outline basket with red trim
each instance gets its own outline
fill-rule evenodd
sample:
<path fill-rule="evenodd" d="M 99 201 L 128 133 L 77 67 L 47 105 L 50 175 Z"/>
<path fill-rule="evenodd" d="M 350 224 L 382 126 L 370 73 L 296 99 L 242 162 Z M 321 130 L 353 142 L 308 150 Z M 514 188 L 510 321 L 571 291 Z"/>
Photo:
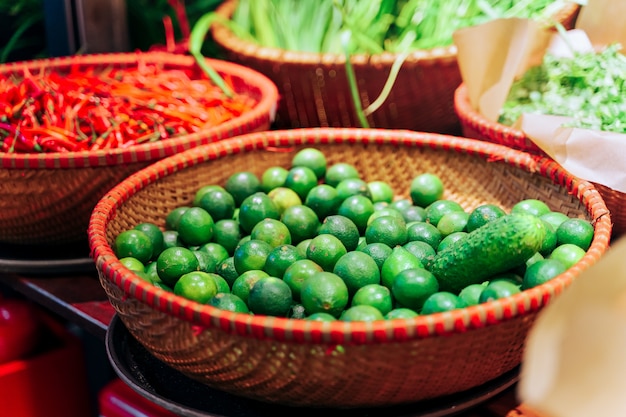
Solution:
<path fill-rule="evenodd" d="M 250 69 L 226 61 L 206 60 L 229 83 L 236 95 L 248 99 L 246 110 L 196 128 L 180 134 L 171 134 L 169 138 L 135 143 L 123 142 L 130 139 L 122 130 L 115 146 L 85 149 L 67 141 L 68 137 L 43 125 L 35 128 L 49 133 L 42 140 L 42 146 L 59 146 L 55 151 L 36 149 L 18 150 L 26 145 L 17 139 L 26 131 L 17 129 L 2 121 L 0 130 L 15 129 L 2 136 L 6 138 L 0 153 L 0 242 L 20 244 L 53 244 L 85 240 L 89 216 L 97 201 L 113 186 L 132 173 L 157 160 L 199 145 L 221 140 L 235 135 L 268 129 L 273 120 L 278 98 L 277 88 L 268 78 Z M 31 77 L 35 79 L 43 74 L 54 73 L 60 78 L 58 90 L 49 93 L 49 103 L 54 103 L 61 89 L 69 74 L 84 74 L 85 83 L 89 74 L 116 71 L 116 76 L 123 76 L 126 70 L 137 70 L 141 65 L 159 73 L 171 70 L 183 72 L 193 80 L 200 79 L 202 72 L 192 57 L 162 52 L 136 53 L 98 54 L 9 63 L 0 66 L 0 76 L 4 84 L 15 78 L 21 80 Z M 0 99 L 0 111 L 4 121 L 9 113 L 26 108 L 27 100 L 13 108 L 6 107 L 12 93 L 5 93 Z M 85 123 L 96 122 L 98 115 L 95 109 L 88 116 Z M 110 138 L 114 135 L 103 132 L 98 138 Z M 75 120 L 67 116 L 63 123 L 73 124 Z M 180 115 L 192 123 L 194 115 Z M 33 117 L 22 110 L 21 118 Z M 14 144 L 4 146 L 8 140 L 14 140 Z M 94 109 L 103 104 L 92 103 Z M 151 100 L 149 91 L 144 100 Z M 207 111 L 211 111 L 211 104 L 206 104 Z M 80 82 L 80 77 L 74 77 L 74 82 Z M 55 116 L 66 117 L 64 112 Z M 199 103 L 196 108 L 204 108 Z M 44 115 L 47 124 L 49 117 Z"/>
<path fill-rule="evenodd" d="M 541 309 L 563 290 L 584 270 L 597 261 L 609 246 L 611 222 L 602 199 L 591 183 L 572 177 L 551 160 L 498 145 L 470 139 L 430 133 L 395 130 L 347 128 L 312 128 L 252 133 L 195 148 L 153 164 L 121 182 L 95 206 L 88 230 L 90 248 L 101 282 L 115 310 L 132 335 L 161 361 L 206 385 L 241 396 L 279 404 L 322 407 L 368 407 L 417 402 L 459 392 L 485 384 L 519 365 L 527 332 Z M 509 209 L 522 198 L 543 198 L 552 209 L 592 221 L 596 232 L 590 248 L 581 261 L 553 280 L 510 297 L 454 311 L 410 318 L 367 322 L 321 322 L 228 312 L 184 299 L 148 283 L 123 266 L 111 247 L 117 234 L 141 222 L 153 222 L 164 228 L 166 215 L 177 206 L 192 204 L 195 193 L 203 184 L 221 184 L 235 172 L 247 170 L 260 175 L 271 166 L 289 167 L 295 152 L 306 147 L 316 147 L 326 155 L 329 163 L 346 162 L 354 165 L 366 181 L 385 180 L 396 190 L 408 190 L 411 181 L 418 173 L 431 172 L 441 177 L 446 187 L 444 198 L 456 200 L 467 210 L 488 202 Z"/>

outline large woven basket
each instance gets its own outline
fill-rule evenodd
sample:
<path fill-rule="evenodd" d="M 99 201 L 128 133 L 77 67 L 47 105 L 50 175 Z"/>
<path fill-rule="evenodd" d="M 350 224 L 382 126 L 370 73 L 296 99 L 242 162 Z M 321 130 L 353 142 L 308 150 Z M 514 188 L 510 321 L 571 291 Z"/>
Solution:
<path fill-rule="evenodd" d="M 161 158 L 172 155 L 198 145 L 212 142 L 239 134 L 268 129 L 274 116 L 278 95 L 275 85 L 263 75 L 244 67 L 223 61 L 209 60 L 210 64 L 221 74 L 230 76 L 237 92 L 252 97 L 256 102 L 253 108 L 240 116 L 205 131 L 151 143 L 100 151 L 57 153 L 0 153 L 0 242 L 22 244 L 44 244 L 63 243 L 86 240 L 86 230 L 90 214 L 97 201 L 113 186 L 132 173 Z M 164 69 L 196 69 L 195 61 L 190 57 L 159 52 L 149 53 L 101 54 L 12 63 L 0 66 L 0 73 L 21 75 L 26 69 L 35 75 L 40 68 L 62 72 L 70 69 L 127 68 L 137 67 L 139 62 L 163 64 Z"/>
<path fill-rule="evenodd" d="M 208 386 L 250 398 L 274 403 L 322 407 L 364 407 L 416 402 L 466 390 L 492 380 L 519 365 L 527 332 L 539 311 L 570 284 L 580 272 L 596 262 L 609 246 L 611 222 L 602 198 L 590 183 L 572 177 L 554 162 L 494 144 L 452 136 L 396 130 L 311 128 L 255 133 L 205 145 L 158 162 L 131 176 L 110 191 L 95 207 L 88 230 L 91 251 L 102 284 L 116 312 L 133 336 L 160 360 Z M 366 180 L 388 181 L 395 191 L 408 190 L 411 181 L 418 173 L 431 172 L 441 176 L 447 188 L 444 197 L 456 200 L 468 210 L 487 202 L 509 209 L 522 198 L 543 198 L 552 209 L 593 221 L 596 236 L 584 258 L 569 270 L 545 284 L 507 298 L 464 309 L 414 318 L 372 322 L 319 322 L 226 312 L 180 298 L 143 281 L 122 265 L 110 247 L 118 233 L 144 221 L 154 222 L 163 227 L 166 214 L 177 206 L 190 204 L 197 189 L 204 184 L 223 183 L 232 173 L 247 169 L 259 175 L 272 165 L 289 166 L 295 152 L 304 147 L 316 147 L 326 154 L 329 164 L 341 161 L 354 164 Z"/>
<path fill-rule="evenodd" d="M 463 136 L 499 144 L 531 153 L 546 156 L 542 149 L 538 146 L 521 130 L 495 122 L 489 120 L 474 108 L 470 102 L 466 86 L 462 83 L 455 92 L 455 110 L 461 123 Z M 610 212 L 613 223 L 613 237 L 618 237 L 626 233 L 626 195 L 601 184 L 595 183 L 594 185 L 601 194 Z"/>
<path fill-rule="evenodd" d="M 280 128 L 320 127 L 361 127 L 354 109 L 345 69 L 345 56 L 340 54 L 325 54 L 289 51 L 261 46 L 240 39 L 224 26 L 215 23 L 212 30 L 213 39 L 228 59 L 254 69 L 268 76 L 278 87 L 281 97 L 277 115 L 276 126 Z M 452 46 L 412 52 L 403 64 L 388 98 L 380 108 L 368 117 L 370 127 L 405 129 L 421 131 L 458 134 L 460 129 L 453 105 L 454 91 L 462 81 L 456 58 L 456 48 Z M 391 52 L 377 55 L 355 55 L 350 58 L 355 72 L 362 103 L 365 108 L 376 99 L 382 90 L 397 55 Z M 580 8 L 576 3 L 569 3 L 555 15 L 555 19 L 568 28 L 572 28 Z M 215 12 L 230 18 L 236 6 L 236 0 L 226 0 Z"/>

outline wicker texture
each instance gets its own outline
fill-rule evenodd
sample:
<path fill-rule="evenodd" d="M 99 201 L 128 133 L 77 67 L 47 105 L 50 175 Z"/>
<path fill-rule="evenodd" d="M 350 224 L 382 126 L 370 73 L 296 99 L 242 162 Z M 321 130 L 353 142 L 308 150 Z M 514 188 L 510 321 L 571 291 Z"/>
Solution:
<path fill-rule="evenodd" d="M 282 404 L 339 407 L 378 406 L 412 402 L 458 392 L 483 384 L 520 364 L 524 339 L 538 311 L 585 269 L 599 259 L 609 245 L 611 222 L 602 199 L 591 184 L 571 177 L 552 161 L 486 142 L 435 134 L 373 129 L 325 129 L 321 128 L 254 133 L 203 146 L 156 163 L 124 180 L 97 204 L 90 221 L 89 241 L 102 285 L 119 316 L 133 335 L 160 360 L 209 386 L 251 398 Z M 410 182 L 418 173 L 431 172 L 440 176 L 448 188 L 444 197 L 456 200 L 468 210 L 487 202 L 509 209 L 522 198 L 542 198 L 555 210 L 593 220 L 596 233 L 590 249 L 581 262 L 554 280 L 513 297 L 451 312 L 409 319 L 372 322 L 318 322 L 230 313 L 191 302 L 147 284 L 121 265 L 110 246 L 118 233 L 146 220 L 164 226 L 165 215 L 175 207 L 190 204 L 198 187 L 211 183 L 222 183 L 235 171 L 250 170 L 259 175 L 269 166 L 288 166 L 295 152 L 309 145 L 327 154 L 329 164 L 342 161 L 356 165 L 365 180 L 387 180 L 397 192 L 408 191 Z"/>
<path fill-rule="evenodd" d="M 227 59 L 254 69 L 268 76 L 278 87 L 281 97 L 277 115 L 276 126 L 280 128 L 320 127 L 359 127 L 346 77 L 344 55 L 297 52 L 259 46 L 236 37 L 229 29 L 216 23 L 212 30 L 213 39 L 224 52 Z M 459 134 L 460 127 L 454 111 L 453 99 L 455 90 L 462 80 L 457 63 L 455 46 L 413 51 L 403 64 L 388 98 L 378 110 L 368 117 L 370 127 L 405 129 L 430 132 Z M 379 55 L 356 55 L 351 58 L 355 73 L 362 103 L 365 108 L 380 95 L 397 54 L 384 53 Z M 568 28 L 573 27 L 580 6 L 571 2 L 556 14 L 554 18 Z M 236 6 L 236 1 L 227 0 L 216 11 L 224 16 L 230 16 Z"/>
<path fill-rule="evenodd" d="M 463 83 L 455 92 L 455 109 L 461 123 L 463 135 L 467 137 L 504 145 L 513 148 L 539 155 L 547 156 L 538 146 L 519 129 L 513 128 L 487 119 L 471 106 L 466 87 Z M 626 195 L 601 184 L 593 184 L 601 194 L 610 212 L 613 223 L 613 234 L 616 238 L 622 236 L 626 231 Z"/>
<path fill-rule="evenodd" d="M 245 114 L 205 131 L 166 140 L 138 145 L 124 149 L 120 148 L 103 151 L 36 154 L 0 153 L 0 242 L 27 244 L 48 244 L 72 242 L 86 239 L 86 231 L 90 214 L 98 200 L 113 186 L 132 173 L 163 157 L 169 156 L 201 144 L 205 144 L 240 134 L 269 129 L 278 99 L 278 93 L 274 84 L 264 76 L 250 69 L 226 62 L 210 60 L 211 65 L 219 72 L 231 75 L 236 92 L 250 95 L 256 102 L 254 108 Z M 102 54 L 11 63 L 0 66 L 0 74 L 21 74 L 26 68 L 33 73 L 46 68 L 63 72 L 71 67 L 88 68 L 134 68 L 140 60 L 147 63 L 162 63 L 165 69 L 195 68 L 195 61 L 190 57 L 159 52 L 150 53 Z"/>

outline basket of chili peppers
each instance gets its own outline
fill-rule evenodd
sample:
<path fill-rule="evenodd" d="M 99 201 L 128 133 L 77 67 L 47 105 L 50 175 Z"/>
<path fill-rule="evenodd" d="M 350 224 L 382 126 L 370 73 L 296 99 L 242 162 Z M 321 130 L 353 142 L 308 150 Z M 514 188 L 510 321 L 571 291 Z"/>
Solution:
<path fill-rule="evenodd" d="M 18 244 L 48 244 L 78 242 L 86 238 L 86 230 L 90 214 L 97 201 L 113 186 L 132 173 L 157 160 L 197 146 L 245 133 L 269 129 L 273 120 L 278 98 L 277 88 L 269 79 L 253 70 L 225 61 L 206 59 L 203 68 L 191 57 L 163 52 L 138 52 L 132 53 L 98 54 L 18 62 L 0 66 L 0 188 L 0 242 Z"/>

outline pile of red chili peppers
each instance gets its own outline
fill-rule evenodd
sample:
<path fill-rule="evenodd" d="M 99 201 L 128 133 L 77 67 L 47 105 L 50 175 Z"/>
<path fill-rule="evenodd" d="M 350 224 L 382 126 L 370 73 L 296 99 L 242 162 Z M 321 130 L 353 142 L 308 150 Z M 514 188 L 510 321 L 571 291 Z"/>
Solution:
<path fill-rule="evenodd" d="M 218 125 L 251 109 L 255 104 L 255 100 L 243 94 L 234 94 L 230 99 L 200 71 L 194 77 L 191 70 L 179 69 L 165 69 L 157 64 L 141 62 L 135 68 L 71 69 L 67 74 L 44 70 L 36 74 L 26 71 L 19 79 L 14 75 L 0 76 L 0 151 L 25 153 L 91 151 L 105 149 L 122 148 L 184 135 Z M 225 75 L 225 80 L 232 89 L 231 81 Z"/>

